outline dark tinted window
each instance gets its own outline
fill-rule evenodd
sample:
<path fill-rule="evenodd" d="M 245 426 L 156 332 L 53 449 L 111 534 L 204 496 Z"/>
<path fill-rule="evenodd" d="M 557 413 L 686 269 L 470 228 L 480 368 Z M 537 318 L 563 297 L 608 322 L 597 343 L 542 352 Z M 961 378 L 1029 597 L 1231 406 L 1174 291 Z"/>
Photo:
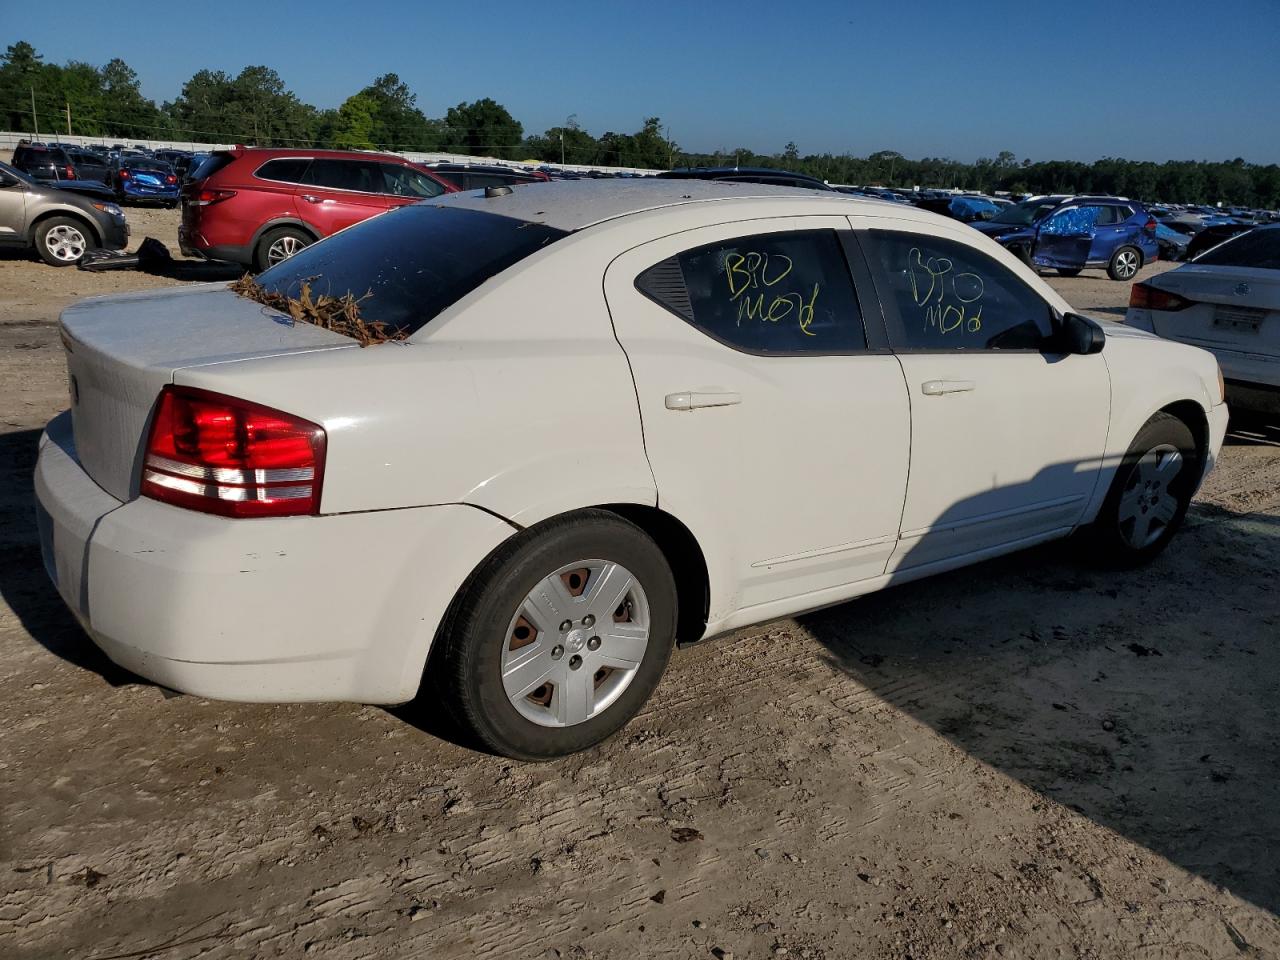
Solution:
<path fill-rule="evenodd" d="M 419 171 L 406 166 L 395 164 L 379 163 L 382 180 L 380 192 L 399 196 L 426 199 L 438 196 L 444 193 L 444 187 L 434 180 Z"/>
<path fill-rule="evenodd" d="M 465 175 L 462 171 L 442 170 L 434 170 L 436 176 L 460 188 L 464 187 L 464 179 Z"/>
<path fill-rule="evenodd" d="M 310 158 L 280 158 L 271 160 L 264 164 L 255 172 L 255 176 L 260 179 L 288 183 L 300 183 L 310 162 Z"/>
<path fill-rule="evenodd" d="M 1280 229 L 1269 228 L 1249 230 L 1204 253 L 1194 261 L 1198 264 L 1246 267 L 1280 270 Z"/>
<path fill-rule="evenodd" d="M 521 182 L 518 178 L 507 177 L 500 174 L 482 173 L 471 173 L 467 175 L 466 189 L 479 189 L 491 186 L 499 186 Z"/>
<path fill-rule="evenodd" d="M 368 160 L 353 160 L 318 158 L 313 160 L 302 180 L 304 184 L 325 188 L 372 193 L 382 193 L 382 175 L 379 162 Z"/>
<path fill-rule="evenodd" d="M 655 265 L 636 279 L 637 289 L 726 345 L 756 353 L 837 353 L 866 349 L 865 331 L 847 265 L 835 232 L 823 230 L 763 234 L 695 248 Z"/>
<path fill-rule="evenodd" d="M 1127 220 L 1132 214 L 1131 208 L 1109 205 L 1100 207 L 1098 215 L 1095 223 L 1098 225 L 1112 225 L 1121 223 Z"/>
<path fill-rule="evenodd" d="M 1046 302 L 1006 268 L 979 251 L 953 241 L 930 236 L 873 231 L 874 251 L 872 256 L 883 282 L 882 298 L 891 346 L 897 349 L 944 351 L 960 349 L 1035 349 L 1050 332 L 1050 311 Z"/>
<path fill-rule="evenodd" d="M 200 180 L 211 176 L 232 162 L 236 158 L 229 152 L 216 152 L 204 158 L 195 169 L 191 171 L 191 180 Z"/>
<path fill-rule="evenodd" d="M 416 331 L 449 306 L 492 277 L 566 234 L 551 227 L 487 213 L 428 204 L 410 204 L 363 222 L 307 248 L 260 275 L 258 281 L 269 290 L 297 296 L 303 282 L 310 282 L 312 294 L 365 297 L 360 306 L 364 320 L 385 323 L 390 330 Z"/>

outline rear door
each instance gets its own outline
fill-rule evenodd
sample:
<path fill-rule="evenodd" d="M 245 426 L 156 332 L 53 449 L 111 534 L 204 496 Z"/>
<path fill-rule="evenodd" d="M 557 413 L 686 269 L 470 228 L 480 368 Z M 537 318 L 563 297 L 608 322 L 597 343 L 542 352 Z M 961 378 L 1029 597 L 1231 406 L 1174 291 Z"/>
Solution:
<path fill-rule="evenodd" d="M 1110 204 L 1106 204 L 1098 206 L 1098 214 L 1095 220 L 1093 240 L 1088 258 L 1092 262 L 1109 261 L 1117 248 L 1128 243 L 1133 243 L 1137 240 L 1133 226 L 1127 223 L 1134 213 L 1130 207 Z"/>
<path fill-rule="evenodd" d="M 311 163 L 295 195 L 295 209 L 298 217 L 313 227 L 320 236 L 324 237 L 383 212 L 391 207 L 390 195 L 383 193 L 381 164 L 373 159 L 316 158 Z"/>
<path fill-rule="evenodd" d="M 1095 224 L 1101 208 L 1094 206 L 1070 206 L 1059 209 L 1038 226 L 1031 259 L 1036 265 L 1061 269 L 1082 269 L 1089 260 L 1094 236 Z"/>
<path fill-rule="evenodd" d="M 753 610 L 740 623 L 846 597 L 845 585 L 882 574 L 895 542 L 906 482 L 910 430 L 907 395 L 899 363 L 885 350 L 869 350 L 863 323 L 862 291 L 855 293 L 845 254 L 848 221 L 837 217 L 800 217 L 706 227 L 647 243 L 618 257 L 605 272 L 605 292 L 616 332 L 632 367 L 659 505 L 681 519 L 711 551 L 713 593 L 710 620 L 720 622 L 738 611 Z"/>

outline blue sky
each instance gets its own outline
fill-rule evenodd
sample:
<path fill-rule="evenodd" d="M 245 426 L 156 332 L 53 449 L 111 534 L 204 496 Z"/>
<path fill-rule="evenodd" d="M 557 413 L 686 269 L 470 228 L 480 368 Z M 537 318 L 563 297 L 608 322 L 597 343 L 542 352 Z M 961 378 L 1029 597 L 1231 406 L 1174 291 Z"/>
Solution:
<path fill-rule="evenodd" d="M 539 132 L 572 116 L 592 133 L 635 131 L 646 116 L 660 116 L 682 148 L 703 151 L 741 146 L 772 153 L 793 140 L 803 153 L 897 150 L 911 157 L 944 156 L 967 161 L 1005 149 L 1032 159 L 1244 159 L 1262 163 L 1280 162 L 1280 0 L 1157 0 L 1145 3 L 1021 0 L 874 2 L 593 2 L 370 3 L 333 0 L 138 4 L 65 0 L 54 7 L 28 0 L 0 0 L 0 48 L 24 38 L 53 63 L 79 58 L 99 65 L 120 55 L 140 74 L 144 92 L 158 101 L 175 98 L 184 80 L 203 67 L 235 73 L 250 63 L 272 66 L 303 100 L 333 107 L 383 72 L 396 72 L 414 89 L 425 112 L 437 117 L 456 102 L 490 96 L 504 104 L 529 132 Z M 160 17 L 135 15 L 141 9 L 168 11 Z"/>

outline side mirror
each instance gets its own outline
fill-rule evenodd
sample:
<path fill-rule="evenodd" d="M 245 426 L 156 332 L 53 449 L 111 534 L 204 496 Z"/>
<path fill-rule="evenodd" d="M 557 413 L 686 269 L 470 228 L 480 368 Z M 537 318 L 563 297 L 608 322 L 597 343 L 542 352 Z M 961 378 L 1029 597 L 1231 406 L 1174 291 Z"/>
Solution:
<path fill-rule="evenodd" d="M 1104 329 L 1096 321 L 1075 313 L 1067 313 L 1060 316 L 1055 314 L 1053 322 L 1053 334 L 1050 339 L 1051 348 L 1068 354 L 1085 355 L 1100 353 L 1105 345 L 1106 337 Z"/>

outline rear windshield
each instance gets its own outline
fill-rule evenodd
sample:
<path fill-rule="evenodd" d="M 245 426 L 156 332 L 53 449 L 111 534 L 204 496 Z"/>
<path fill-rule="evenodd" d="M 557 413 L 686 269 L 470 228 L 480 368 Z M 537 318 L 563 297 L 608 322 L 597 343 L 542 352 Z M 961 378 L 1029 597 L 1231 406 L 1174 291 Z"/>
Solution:
<path fill-rule="evenodd" d="M 258 282 L 266 291 L 297 297 L 304 282 L 309 282 L 311 295 L 364 297 L 359 306 L 365 322 L 385 322 L 388 331 L 415 332 L 454 303 L 492 277 L 567 234 L 547 226 L 488 213 L 435 204 L 421 203 L 402 207 L 360 223 L 306 249 L 259 275 Z"/>
<path fill-rule="evenodd" d="M 1269 269 L 1280 269 L 1280 229 L 1269 228 L 1251 230 L 1236 236 L 1198 256 L 1193 262 L 1201 264 Z"/>
<path fill-rule="evenodd" d="M 235 158 L 233 154 L 226 152 L 216 152 L 204 158 L 200 163 L 190 174 L 189 179 L 200 180 L 211 176 L 232 162 Z"/>

